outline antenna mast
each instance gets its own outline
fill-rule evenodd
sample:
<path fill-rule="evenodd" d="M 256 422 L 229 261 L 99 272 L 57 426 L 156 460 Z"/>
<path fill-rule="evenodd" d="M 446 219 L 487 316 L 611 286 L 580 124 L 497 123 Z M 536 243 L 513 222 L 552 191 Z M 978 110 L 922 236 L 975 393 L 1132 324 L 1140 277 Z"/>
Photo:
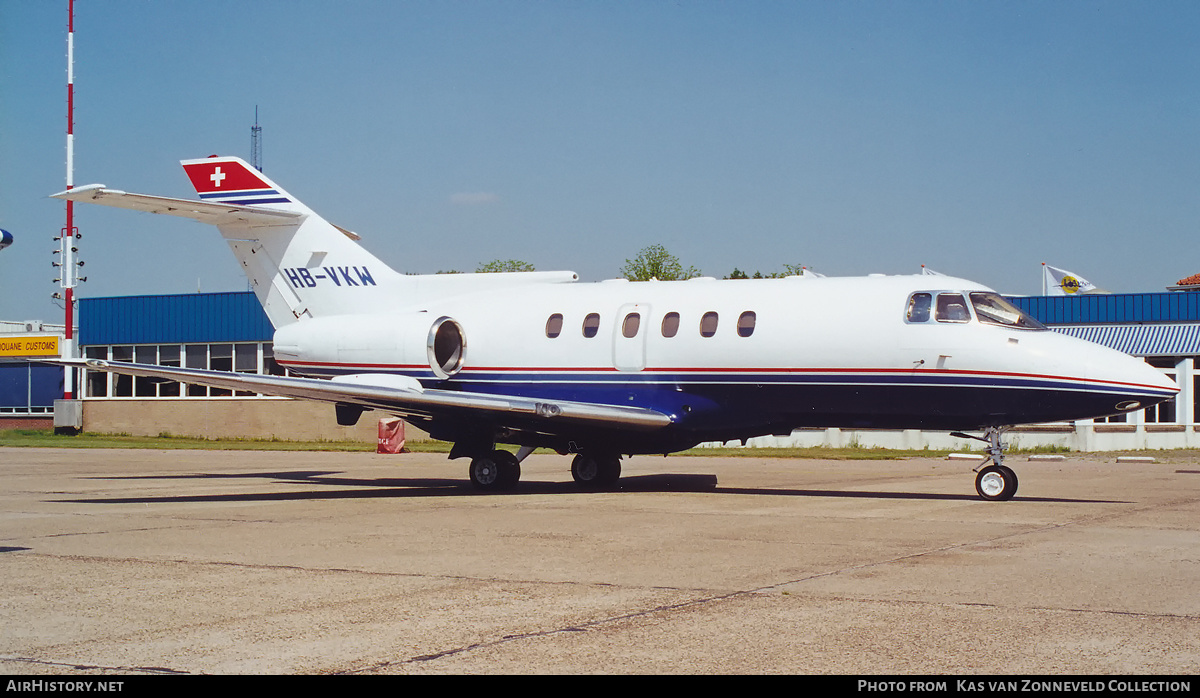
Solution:
<path fill-rule="evenodd" d="M 255 122 L 251 129 L 251 163 L 254 168 L 262 173 L 262 156 L 261 127 L 258 123 L 258 108 L 256 105 L 255 112 Z"/>
<path fill-rule="evenodd" d="M 77 277 L 76 267 L 83 264 L 75 259 L 77 248 L 73 245 L 79 234 L 74 225 L 73 202 L 68 200 L 66 204 L 66 221 L 59 237 L 59 259 L 52 264 L 60 269 L 60 276 L 56 280 L 64 291 L 65 312 L 64 343 L 60 354 L 66 358 L 74 358 L 76 354 L 74 331 L 74 289 Z M 66 147 L 66 189 L 72 189 L 74 177 L 73 84 L 74 77 L 73 70 L 74 52 L 73 43 L 73 12 L 74 0 L 68 0 L 67 55 L 67 124 Z M 65 366 L 63 399 L 70 400 L 74 398 L 74 385 L 75 369 Z"/>

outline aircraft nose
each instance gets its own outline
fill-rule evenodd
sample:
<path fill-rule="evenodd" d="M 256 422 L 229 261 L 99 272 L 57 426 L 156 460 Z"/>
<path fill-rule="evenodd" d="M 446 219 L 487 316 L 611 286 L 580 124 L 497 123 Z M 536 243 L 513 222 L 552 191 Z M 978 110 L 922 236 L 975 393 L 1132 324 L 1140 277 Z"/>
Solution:
<path fill-rule="evenodd" d="M 1116 391 L 1119 403 L 1113 406 L 1122 411 L 1126 411 L 1151 406 L 1173 398 L 1179 391 L 1179 387 L 1170 377 L 1140 358 L 1110 350 L 1112 354 L 1102 357 L 1097 357 L 1091 362 L 1089 373 L 1097 382 L 1112 386 Z"/>

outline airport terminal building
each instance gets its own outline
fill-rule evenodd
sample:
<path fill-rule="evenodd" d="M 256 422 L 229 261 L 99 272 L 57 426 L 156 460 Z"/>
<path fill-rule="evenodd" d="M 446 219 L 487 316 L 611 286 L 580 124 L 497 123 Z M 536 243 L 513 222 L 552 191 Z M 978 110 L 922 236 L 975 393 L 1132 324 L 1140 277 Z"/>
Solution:
<path fill-rule="evenodd" d="M 40 321 L 0 321 L 0 429 L 29 428 L 46 428 L 52 424 L 54 401 L 64 396 L 63 370 L 48 365 L 29 363 L 26 359 L 60 356 L 66 326 L 46 324 Z"/>
<path fill-rule="evenodd" d="M 1054 445 L 1082 451 L 1200 447 L 1200 291 L 1200 286 L 1183 285 L 1156 293 L 1013 297 L 1009 300 L 1053 330 L 1092 341 L 1141 357 L 1177 382 L 1182 390 L 1174 401 L 1117 417 L 1021 427 L 1011 431 L 1007 440 L 1023 447 Z M 287 371 L 274 361 L 272 343 L 273 330 L 253 293 L 241 292 L 80 299 L 78 341 L 82 357 L 238 372 L 284 375 Z M 81 401 L 82 428 L 90 432 L 291 439 L 376 440 L 377 424 L 369 417 L 353 427 L 337 426 L 331 405 L 85 370 L 76 383 Z M 0 351 L 0 429 L 50 424 L 56 398 L 62 398 L 62 369 L 26 363 L 20 353 Z M 823 429 L 804 429 L 785 437 L 760 437 L 749 445 L 848 446 L 907 448 L 962 448 L 971 444 L 939 432 Z M 62 336 L 62 329 L 22 322 L 0 324 L 0 347 L 33 346 L 20 338 Z"/>

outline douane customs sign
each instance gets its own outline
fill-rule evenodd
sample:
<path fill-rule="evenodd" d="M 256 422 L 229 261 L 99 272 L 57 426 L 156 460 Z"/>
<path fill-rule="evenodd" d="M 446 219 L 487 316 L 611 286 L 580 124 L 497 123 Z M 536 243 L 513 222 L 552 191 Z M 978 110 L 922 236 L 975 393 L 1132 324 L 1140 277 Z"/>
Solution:
<path fill-rule="evenodd" d="M 7 337 L 0 336 L 0 357 L 59 356 L 60 337 L 53 335 L 45 336 L 29 336 Z"/>

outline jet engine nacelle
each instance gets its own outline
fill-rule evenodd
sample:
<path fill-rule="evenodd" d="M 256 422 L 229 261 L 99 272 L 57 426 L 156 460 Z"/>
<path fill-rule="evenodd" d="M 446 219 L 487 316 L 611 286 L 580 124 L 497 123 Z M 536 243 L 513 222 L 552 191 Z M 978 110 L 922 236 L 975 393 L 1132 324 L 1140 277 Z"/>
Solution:
<path fill-rule="evenodd" d="M 401 315 L 346 315 L 306 319 L 278 329 L 274 336 L 274 353 L 279 360 L 321 365 L 334 365 L 342 369 L 430 368 L 437 377 L 445 379 L 455 375 L 463 366 L 466 347 L 465 334 L 461 325 L 452 318 L 444 316 L 435 318 L 426 311 Z"/>

